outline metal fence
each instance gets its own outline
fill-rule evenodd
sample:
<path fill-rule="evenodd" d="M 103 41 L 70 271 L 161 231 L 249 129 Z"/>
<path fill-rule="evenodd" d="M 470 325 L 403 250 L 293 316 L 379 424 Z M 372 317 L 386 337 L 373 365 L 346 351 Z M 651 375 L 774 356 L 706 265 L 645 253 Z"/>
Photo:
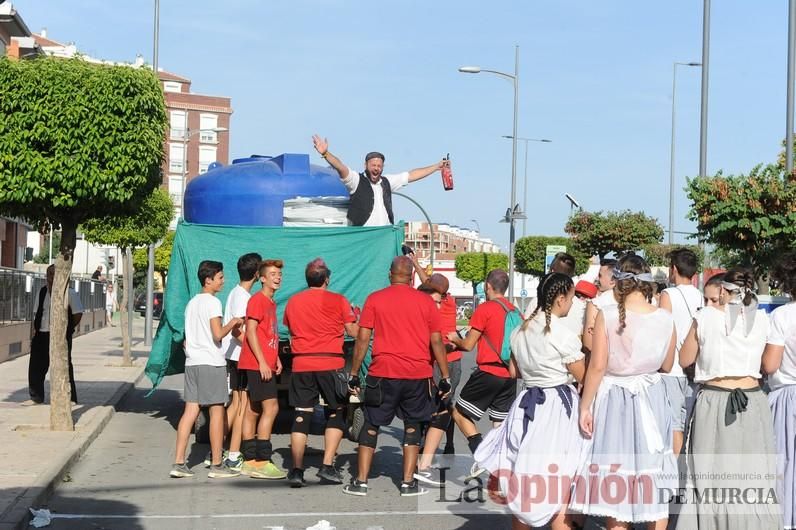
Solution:
<path fill-rule="evenodd" d="M 33 320 L 37 302 L 37 296 L 42 286 L 46 285 L 46 279 L 44 274 L 21 270 L 0 267 L 0 325 L 6 325 Z M 105 283 L 87 279 L 73 279 L 70 283 L 70 287 L 76 290 L 79 295 L 84 311 L 104 309 L 105 305 Z"/>

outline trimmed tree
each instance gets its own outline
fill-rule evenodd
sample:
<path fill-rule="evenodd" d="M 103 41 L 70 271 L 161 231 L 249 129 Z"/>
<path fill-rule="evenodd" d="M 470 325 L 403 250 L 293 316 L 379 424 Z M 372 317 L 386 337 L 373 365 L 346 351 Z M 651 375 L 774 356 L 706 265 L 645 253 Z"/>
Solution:
<path fill-rule="evenodd" d="M 123 279 L 123 291 L 121 303 L 120 320 L 123 349 L 122 366 L 132 366 L 128 320 L 130 316 L 127 310 L 128 306 L 127 301 L 132 289 L 133 272 L 126 257 L 136 248 L 151 244 L 165 237 L 174 214 L 174 206 L 168 192 L 158 187 L 146 199 L 141 206 L 134 214 L 122 217 L 110 216 L 90 219 L 80 226 L 87 240 L 93 243 L 119 247 L 125 264 Z"/>
<path fill-rule="evenodd" d="M 645 259 L 650 266 L 657 267 L 668 267 L 670 263 L 669 255 L 672 251 L 683 248 L 686 248 L 694 252 L 697 257 L 698 263 L 698 270 L 702 270 L 704 265 L 704 252 L 698 245 L 656 244 L 647 245 L 642 248 L 645 254 Z"/>
<path fill-rule="evenodd" d="M 168 231 L 162 241 L 161 245 L 155 248 L 155 259 L 154 268 L 155 272 L 159 274 L 161 278 L 161 285 L 165 288 L 166 279 L 170 262 L 175 231 Z M 145 270 L 148 265 L 148 249 L 136 249 L 133 255 L 133 264 L 135 269 Z"/>
<path fill-rule="evenodd" d="M 68 381 L 66 336 L 68 289 L 78 226 L 88 218 L 132 210 L 161 183 L 160 167 L 163 151 L 163 140 L 167 121 L 162 91 L 154 74 L 150 70 L 92 64 L 79 59 L 40 58 L 18 62 L 3 57 L 0 61 L 0 213 L 22 217 L 39 227 L 49 222 L 62 230 L 51 300 L 50 370 L 51 390 L 50 421 L 53 430 L 73 430 Z"/>
<path fill-rule="evenodd" d="M 594 212 L 580 211 L 573 214 L 568 220 L 565 230 L 570 235 L 575 246 L 579 251 L 590 256 L 597 255 L 602 259 L 605 255 L 612 252 L 618 255 L 638 250 L 647 245 L 661 242 L 663 235 L 663 229 L 657 220 L 642 213 L 627 210 L 619 212 Z"/>
<path fill-rule="evenodd" d="M 584 274 L 589 268 L 590 256 L 580 251 L 574 245 L 572 239 L 562 236 L 527 236 L 519 239 L 515 246 L 515 265 L 518 272 L 538 276 L 544 275 L 546 254 L 546 246 L 551 245 L 565 246 L 567 250 L 576 260 L 576 274 Z"/>
<path fill-rule="evenodd" d="M 708 242 L 717 246 L 724 254 L 753 269 L 758 280 L 758 287 L 761 294 L 768 294 L 767 274 L 775 259 L 783 253 L 796 248 L 796 178 L 790 176 L 787 180 L 783 168 L 776 164 L 758 165 L 747 174 L 725 176 L 720 172 L 711 177 L 700 177 L 689 180 L 686 189 L 689 198 L 693 203 L 688 217 L 697 223 L 698 234 Z"/>
<path fill-rule="evenodd" d="M 508 271 L 508 255 L 500 253 L 482 253 L 464 253 L 457 255 L 455 262 L 456 277 L 464 281 L 471 282 L 473 290 L 474 301 L 477 295 L 476 289 L 477 284 L 483 282 L 490 271 L 494 269 L 502 269 Z"/>

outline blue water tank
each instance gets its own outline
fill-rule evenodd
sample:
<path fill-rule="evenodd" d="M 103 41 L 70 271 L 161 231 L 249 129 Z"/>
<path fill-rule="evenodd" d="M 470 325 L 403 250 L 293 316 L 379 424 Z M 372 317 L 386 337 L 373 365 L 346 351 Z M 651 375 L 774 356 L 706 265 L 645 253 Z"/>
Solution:
<path fill-rule="evenodd" d="M 283 226 L 283 201 L 297 197 L 347 196 L 348 192 L 334 169 L 309 164 L 309 154 L 292 154 L 286 153 L 276 157 L 254 156 L 249 158 L 235 159 L 231 165 L 211 167 L 206 173 L 193 179 L 188 183 L 184 200 L 185 208 L 184 217 L 187 222 L 206 224 L 252 226 Z"/>

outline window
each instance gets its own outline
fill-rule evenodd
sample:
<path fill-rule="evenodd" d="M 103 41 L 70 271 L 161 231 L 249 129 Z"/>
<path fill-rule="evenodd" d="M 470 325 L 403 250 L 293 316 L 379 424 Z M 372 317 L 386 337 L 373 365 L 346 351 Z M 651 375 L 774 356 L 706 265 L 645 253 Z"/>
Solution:
<path fill-rule="evenodd" d="M 170 113 L 170 139 L 183 139 L 186 131 L 186 112 L 181 110 L 172 110 Z"/>
<path fill-rule="evenodd" d="M 218 126 L 218 116 L 214 114 L 204 114 L 200 114 L 200 143 L 217 143 L 217 132 L 211 129 L 216 129 Z"/>
<path fill-rule="evenodd" d="M 199 151 L 199 174 L 203 174 L 207 171 L 210 164 L 216 161 L 217 149 L 215 146 L 200 146 Z"/>
<path fill-rule="evenodd" d="M 164 92 L 182 92 L 182 83 L 174 81 L 164 81 Z"/>
<path fill-rule="evenodd" d="M 184 145 L 177 143 L 169 143 L 169 172 L 176 173 L 183 173 L 184 155 Z"/>
<path fill-rule="evenodd" d="M 168 180 L 168 191 L 171 199 L 175 207 L 174 209 L 175 213 L 174 221 L 181 216 L 182 192 L 182 181 L 183 183 L 182 175 L 169 175 Z M 173 226 L 177 224 L 173 222 Z"/>

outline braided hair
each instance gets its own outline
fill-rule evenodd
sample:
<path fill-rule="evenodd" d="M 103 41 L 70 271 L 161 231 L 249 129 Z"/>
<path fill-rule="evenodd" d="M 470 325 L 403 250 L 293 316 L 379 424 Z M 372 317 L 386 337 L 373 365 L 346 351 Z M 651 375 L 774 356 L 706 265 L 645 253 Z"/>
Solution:
<path fill-rule="evenodd" d="M 621 334 L 626 327 L 626 314 L 625 301 L 628 295 L 638 291 L 644 295 L 647 302 L 651 302 L 653 295 L 653 288 L 654 284 L 650 282 L 642 282 L 635 278 L 629 278 L 631 279 L 617 280 L 614 289 L 614 295 L 618 302 L 619 324 L 618 334 Z M 620 259 L 615 268 L 621 272 L 628 272 L 634 274 L 638 274 L 649 273 L 651 270 L 646 261 L 640 256 L 633 254 L 629 254 Z"/>
<path fill-rule="evenodd" d="M 550 333 L 550 325 L 552 317 L 552 308 L 558 296 L 565 295 L 572 289 L 574 285 L 572 280 L 567 274 L 553 272 L 546 275 L 540 280 L 537 290 L 537 306 L 529 317 L 523 324 L 522 329 L 525 330 L 530 323 L 541 310 L 545 315 L 545 321 L 544 334 Z"/>
<path fill-rule="evenodd" d="M 772 279 L 779 290 L 790 295 L 792 299 L 796 300 L 796 253 L 792 253 L 784 256 L 774 267 L 771 274 Z"/>

